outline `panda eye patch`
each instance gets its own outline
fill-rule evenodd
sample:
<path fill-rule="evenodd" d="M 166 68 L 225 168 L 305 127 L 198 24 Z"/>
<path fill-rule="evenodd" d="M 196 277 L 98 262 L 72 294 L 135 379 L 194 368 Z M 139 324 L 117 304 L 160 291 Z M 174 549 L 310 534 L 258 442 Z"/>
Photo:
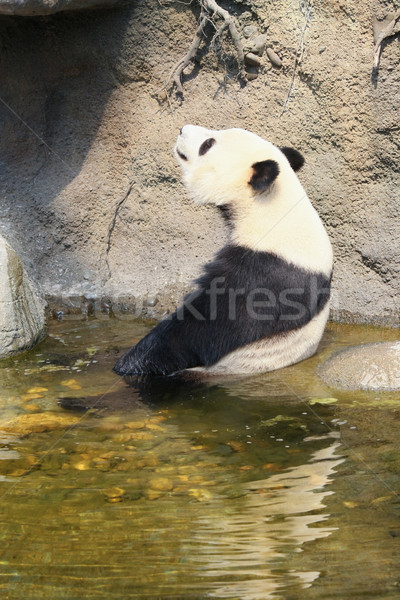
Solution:
<path fill-rule="evenodd" d="M 188 159 L 186 155 L 182 153 L 179 149 L 176 149 L 176 151 L 178 155 L 182 160 L 187 161 Z"/>
<path fill-rule="evenodd" d="M 213 138 L 209 138 L 202 143 L 199 149 L 199 156 L 203 156 L 216 142 L 217 141 Z"/>

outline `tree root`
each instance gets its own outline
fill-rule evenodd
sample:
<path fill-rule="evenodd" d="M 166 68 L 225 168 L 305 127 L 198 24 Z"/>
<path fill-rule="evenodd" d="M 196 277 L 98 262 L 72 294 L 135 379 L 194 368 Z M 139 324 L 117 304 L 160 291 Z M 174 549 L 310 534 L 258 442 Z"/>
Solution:
<path fill-rule="evenodd" d="M 183 94 L 183 88 L 181 78 L 184 70 L 195 58 L 200 45 L 203 34 L 204 28 L 208 20 L 208 16 L 202 16 L 191 45 L 186 55 L 179 60 L 173 68 L 169 77 L 168 86 L 175 84 L 178 93 Z"/>
<path fill-rule="evenodd" d="M 195 59 L 203 37 L 205 37 L 204 30 L 206 24 L 210 22 L 216 30 L 211 42 L 212 47 L 216 40 L 221 37 L 224 31 L 228 30 L 232 39 L 236 51 L 239 68 L 239 78 L 245 78 L 244 59 L 244 52 L 235 19 L 228 11 L 220 7 L 215 0 L 197 0 L 202 8 L 198 27 L 191 45 L 187 53 L 176 63 L 171 72 L 167 83 L 167 87 L 175 86 L 178 94 L 183 95 L 182 75 L 184 71 Z M 222 18 L 222 24 L 217 27 L 216 17 Z"/>
<path fill-rule="evenodd" d="M 379 67 L 383 41 L 387 38 L 395 35 L 400 32 L 400 10 L 393 14 L 388 15 L 383 21 L 374 21 L 374 40 L 375 44 L 374 53 L 373 70 L 374 72 L 378 71 Z"/>

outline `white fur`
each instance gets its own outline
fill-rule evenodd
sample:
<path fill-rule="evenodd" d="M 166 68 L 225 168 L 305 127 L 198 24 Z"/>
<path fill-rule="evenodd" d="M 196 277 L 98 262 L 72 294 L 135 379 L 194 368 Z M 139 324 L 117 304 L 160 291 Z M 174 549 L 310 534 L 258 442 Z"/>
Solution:
<path fill-rule="evenodd" d="M 210 375 L 251 374 L 262 373 L 282 368 L 294 364 L 315 354 L 326 324 L 329 313 L 329 307 L 328 305 L 311 321 L 303 327 L 272 338 L 266 338 L 240 348 L 226 355 L 219 361 L 210 367 L 198 367 L 187 370 Z"/>
<path fill-rule="evenodd" d="M 332 249 L 323 224 L 285 156 L 276 146 L 256 135 L 243 129 L 211 130 L 187 124 L 178 138 L 175 153 L 182 168 L 185 184 L 196 202 L 231 206 L 234 222 L 231 242 L 258 251 L 272 252 L 289 262 L 313 272 L 320 272 L 329 276 L 332 269 Z M 252 164 L 266 160 L 275 160 L 279 166 L 279 175 L 268 191 L 264 193 L 255 192 L 249 182 L 253 173 Z M 207 138 L 214 138 L 216 142 L 205 155 L 199 157 L 199 147 Z M 185 155 L 185 161 L 178 153 Z"/>

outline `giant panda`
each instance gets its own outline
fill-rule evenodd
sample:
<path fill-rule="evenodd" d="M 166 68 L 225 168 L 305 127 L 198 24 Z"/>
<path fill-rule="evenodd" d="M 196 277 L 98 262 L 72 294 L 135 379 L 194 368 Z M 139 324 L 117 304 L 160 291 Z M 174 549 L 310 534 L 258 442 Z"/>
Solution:
<path fill-rule="evenodd" d="M 126 352 L 117 362 L 114 369 L 120 375 L 164 376 L 194 373 L 206 375 L 247 375 L 275 370 L 308 358 L 316 352 L 328 317 L 333 256 L 330 241 L 322 223 L 295 173 L 304 163 L 304 157 L 294 148 L 279 147 L 244 129 L 210 130 L 199 126 L 185 125 L 180 131 L 174 151 L 183 172 L 184 183 L 197 204 L 213 204 L 221 209 L 229 224 L 229 240 L 216 255 L 213 261 L 205 265 L 194 292 L 188 295 L 177 311 L 154 327 L 138 344 Z"/>

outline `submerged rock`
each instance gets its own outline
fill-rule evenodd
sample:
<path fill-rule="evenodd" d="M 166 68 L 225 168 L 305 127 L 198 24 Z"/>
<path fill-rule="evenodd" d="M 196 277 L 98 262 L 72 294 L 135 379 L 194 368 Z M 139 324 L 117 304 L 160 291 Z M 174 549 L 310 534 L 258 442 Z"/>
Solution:
<path fill-rule="evenodd" d="M 18 15 L 25 16 L 45 15 L 68 10 L 79 10 L 91 8 L 98 8 L 110 6 L 114 6 L 121 3 L 124 0 L 0 0 L 0 14 Z"/>
<path fill-rule="evenodd" d="M 150 480 L 149 485 L 150 488 L 155 491 L 171 491 L 173 488 L 173 484 L 171 480 L 165 477 L 157 477 Z"/>
<path fill-rule="evenodd" d="M 35 433 L 40 433 L 66 429 L 80 422 L 80 417 L 68 413 L 48 412 L 29 414 L 21 414 L 11 420 L 0 422 L 0 430 L 13 433 L 19 436 L 26 436 Z"/>
<path fill-rule="evenodd" d="M 4 239 L 0 235 L 0 359 L 31 347 L 44 336 L 45 322 L 45 301 L 39 298 L 25 272 L 19 257 Z"/>
<path fill-rule="evenodd" d="M 329 386 L 350 390 L 393 391 L 400 390 L 400 341 L 368 344 L 356 347 L 349 348 L 332 357 L 322 364 L 318 373 Z"/>

